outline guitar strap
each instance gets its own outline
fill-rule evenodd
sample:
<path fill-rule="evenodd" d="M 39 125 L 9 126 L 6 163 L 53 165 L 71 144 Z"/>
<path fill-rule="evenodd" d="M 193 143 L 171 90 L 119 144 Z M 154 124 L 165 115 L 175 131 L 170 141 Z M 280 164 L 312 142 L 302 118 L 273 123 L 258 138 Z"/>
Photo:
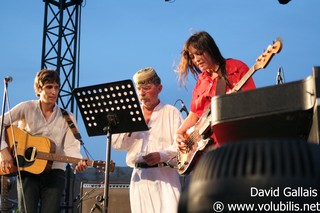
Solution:
<path fill-rule="evenodd" d="M 64 118 L 66 121 L 70 129 L 74 135 L 75 138 L 80 141 L 80 142 L 82 146 L 83 142 L 80 134 L 78 130 L 70 117 L 68 113 L 65 109 L 61 108 L 60 108 Z"/>
<path fill-rule="evenodd" d="M 219 74 L 217 83 L 216 88 L 216 95 L 221 95 L 225 94 L 226 90 L 226 82 L 224 78 L 222 76 L 219 70 L 218 74 Z"/>

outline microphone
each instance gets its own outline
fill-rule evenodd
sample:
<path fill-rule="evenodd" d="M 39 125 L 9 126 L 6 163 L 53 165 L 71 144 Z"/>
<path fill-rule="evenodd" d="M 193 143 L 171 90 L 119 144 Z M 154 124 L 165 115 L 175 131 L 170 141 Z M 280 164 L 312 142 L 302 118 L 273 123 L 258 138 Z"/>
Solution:
<path fill-rule="evenodd" d="M 97 197 L 96 195 L 96 201 L 101 202 L 104 200 L 103 196 L 102 195 L 98 195 Z"/>
<path fill-rule="evenodd" d="M 276 81 L 276 83 L 277 85 L 281 83 L 283 83 L 281 75 L 282 67 L 279 67 L 278 70 Z"/>
<path fill-rule="evenodd" d="M 4 78 L 5 83 L 8 83 L 13 81 L 13 78 L 10 76 L 8 76 Z"/>
<path fill-rule="evenodd" d="M 99 209 L 100 210 L 101 209 L 99 205 L 96 203 L 95 203 L 92 208 L 91 207 L 90 213 L 92 213 L 96 210 L 94 209 Z"/>
<path fill-rule="evenodd" d="M 189 113 L 183 101 L 181 100 L 180 99 L 181 103 L 182 109 L 181 107 L 180 112 L 184 112 L 183 111 L 187 114 L 187 117 Z"/>
<path fill-rule="evenodd" d="M 95 188 L 94 188 L 92 189 L 88 192 L 88 191 L 84 193 L 85 194 L 81 197 L 80 198 L 80 194 L 75 198 L 74 202 L 78 200 L 78 198 L 80 203 L 84 198 L 88 196 L 95 191 Z"/>

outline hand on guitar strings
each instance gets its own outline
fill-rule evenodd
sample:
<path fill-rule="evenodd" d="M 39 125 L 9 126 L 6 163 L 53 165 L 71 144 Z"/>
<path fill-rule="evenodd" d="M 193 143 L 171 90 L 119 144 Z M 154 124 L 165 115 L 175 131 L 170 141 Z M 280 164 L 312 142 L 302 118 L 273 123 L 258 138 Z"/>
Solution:
<path fill-rule="evenodd" d="M 185 142 L 186 137 L 182 134 L 176 133 L 175 136 L 175 140 L 177 144 L 178 148 L 181 152 L 186 152 L 187 150 L 187 144 Z"/>
<path fill-rule="evenodd" d="M 10 171 L 13 166 L 13 159 L 8 149 L 9 148 L 6 148 L 0 151 L 0 160 L 1 172 L 8 173 L 10 173 Z"/>

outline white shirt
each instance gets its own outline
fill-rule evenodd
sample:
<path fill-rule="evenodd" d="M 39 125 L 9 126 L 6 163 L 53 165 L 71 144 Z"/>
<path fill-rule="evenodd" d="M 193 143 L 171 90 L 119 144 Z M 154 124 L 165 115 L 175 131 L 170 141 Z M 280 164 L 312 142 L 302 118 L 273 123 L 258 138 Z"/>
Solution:
<path fill-rule="evenodd" d="M 180 195 L 181 186 L 179 176 L 177 170 L 169 167 L 141 168 L 134 168 L 134 164 L 140 162 L 145 162 L 141 157 L 152 152 L 160 152 L 161 162 L 166 162 L 177 155 L 178 148 L 174 139 L 174 134 L 181 124 L 183 120 L 182 116 L 178 109 L 173 106 L 160 102 L 155 108 L 148 123 L 149 131 L 134 132 L 130 134 L 126 133 L 112 135 L 112 144 L 115 149 L 127 151 L 126 161 L 128 166 L 133 167 L 130 185 L 130 203 L 132 212 L 143 213 L 173 213 L 177 212 L 177 207 Z"/>
<path fill-rule="evenodd" d="M 10 121 L 9 116 L 11 114 L 11 120 L 13 125 L 18 125 L 18 127 L 24 130 L 28 133 L 34 136 L 43 136 L 48 138 L 55 144 L 56 148 L 55 154 L 83 159 L 80 151 L 80 143 L 74 136 L 62 114 L 61 110 L 56 104 L 54 107 L 53 112 L 50 118 L 47 121 L 41 111 L 39 100 L 32 100 L 30 101 L 22 102 L 11 109 L 9 114 L 9 112 L 5 113 L 4 120 L 4 126 L 10 125 Z M 52 169 L 60 169 L 65 170 L 65 162 L 53 162 Z M 1 142 L 1 150 L 8 146 L 4 139 L 4 133 Z M 70 117 L 76 126 L 76 120 L 73 114 L 69 112 Z"/>

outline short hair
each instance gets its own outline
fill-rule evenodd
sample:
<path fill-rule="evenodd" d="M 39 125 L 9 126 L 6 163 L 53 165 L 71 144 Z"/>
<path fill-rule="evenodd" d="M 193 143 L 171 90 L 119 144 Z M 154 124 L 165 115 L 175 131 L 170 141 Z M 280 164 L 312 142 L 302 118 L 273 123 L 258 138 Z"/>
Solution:
<path fill-rule="evenodd" d="M 45 84 L 50 83 L 56 83 L 60 85 L 60 78 L 58 72 L 54 70 L 48 69 L 42 69 L 37 73 L 35 78 L 34 81 L 34 89 L 37 97 L 40 97 L 40 94 L 37 92 L 41 89 L 42 89 Z"/>

